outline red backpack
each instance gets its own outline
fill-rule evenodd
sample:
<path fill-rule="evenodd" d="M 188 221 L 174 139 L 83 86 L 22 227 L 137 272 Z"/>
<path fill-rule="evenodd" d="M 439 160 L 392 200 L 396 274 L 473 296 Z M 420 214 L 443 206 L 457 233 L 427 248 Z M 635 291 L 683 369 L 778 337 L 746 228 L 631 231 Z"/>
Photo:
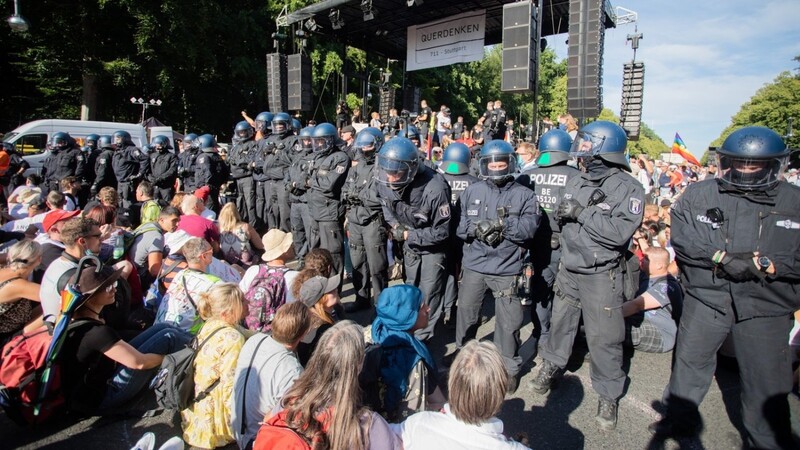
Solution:
<path fill-rule="evenodd" d="M 286 422 L 287 410 L 284 409 L 264 422 L 259 431 L 252 447 L 253 450 L 311 450 L 311 445 L 302 437 L 289 427 Z M 324 413 L 318 416 L 318 420 L 323 421 L 323 431 L 327 432 L 328 426 L 328 415 Z"/>
<path fill-rule="evenodd" d="M 65 398 L 61 390 L 59 364 L 51 367 L 48 389 L 43 398 L 39 398 L 40 382 L 52 336 L 48 328 L 44 326 L 35 332 L 16 336 L 5 345 L 0 356 L 0 405 L 14 422 L 22 426 L 43 423 L 64 405 Z M 67 331 L 86 323 L 85 319 L 69 324 Z M 34 409 L 38 402 L 41 406 L 38 415 L 34 415 Z"/>

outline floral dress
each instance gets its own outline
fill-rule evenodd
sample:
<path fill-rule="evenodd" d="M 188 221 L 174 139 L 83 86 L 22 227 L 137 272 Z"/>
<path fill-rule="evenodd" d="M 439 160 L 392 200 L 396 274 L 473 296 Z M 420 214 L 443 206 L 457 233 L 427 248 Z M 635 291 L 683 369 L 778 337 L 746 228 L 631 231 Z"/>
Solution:
<path fill-rule="evenodd" d="M 220 381 L 207 396 L 181 412 L 184 441 L 189 445 L 205 448 L 214 448 L 223 446 L 234 441 L 234 435 L 231 423 L 234 374 L 239 354 L 245 342 L 245 337 L 234 327 L 218 319 L 209 319 L 197 335 L 199 343 L 216 330 L 222 328 L 200 350 L 195 360 L 195 394 L 200 393 L 218 380 Z"/>

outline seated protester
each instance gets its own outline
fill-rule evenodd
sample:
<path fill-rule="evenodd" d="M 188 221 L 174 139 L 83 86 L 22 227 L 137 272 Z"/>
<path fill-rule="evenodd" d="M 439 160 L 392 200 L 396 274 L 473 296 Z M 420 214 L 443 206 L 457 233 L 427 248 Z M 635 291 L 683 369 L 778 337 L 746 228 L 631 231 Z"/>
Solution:
<path fill-rule="evenodd" d="M 6 264 L 0 268 L 0 350 L 14 336 L 22 332 L 32 331 L 43 325 L 41 318 L 40 295 L 40 284 L 28 281 L 28 279 L 41 260 L 42 250 L 38 243 L 28 240 L 22 240 L 13 245 L 8 251 Z"/>
<path fill-rule="evenodd" d="M 218 218 L 216 212 L 205 206 L 209 202 L 210 192 L 210 188 L 206 185 L 195 190 L 193 195 L 201 200 L 204 204 L 204 209 L 200 212 L 200 216 L 212 221 L 214 221 Z"/>
<path fill-rule="evenodd" d="M 164 233 L 174 232 L 180 219 L 180 211 L 168 206 L 160 211 L 157 221 L 153 222 L 145 222 L 136 229 L 133 234 L 133 239 L 130 249 L 130 253 L 140 278 L 141 285 L 148 287 L 158 276 L 161 271 L 164 247 Z"/>
<path fill-rule="evenodd" d="M 243 318 L 246 308 L 243 294 L 236 284 L 230 283 L 220 283 L 198 295 L 199 315 L 205 322 L 197 336 L 197 341 L 203 344 L 194 361 L 195 372 L 194 376 L 196 401 L 181 413 L 184 441 L 191 446 L 210 449 L 223 446 L 235 440 L 231 423 L 231 411 L 235 369 L 245 338 L 237 326 Z"/>
<path fill-rule="evenodd" d="M 495 416 L 500 412 L 504 400 L 509 379 L 500 353 L 492 342 L 482 342 L 471 340 L 465 344 L 457 355 L 450 369 L 448 388 L 450 401 L 444 407 L 442 412 L 420 412 L 411 416 L 402 423 L 390 426 L 402 438 L 404 450 L 426 449 L 526 449 L 524 445 L 509 439 L 503 435 L 503 422 Z"/>
<path fill-rule="evenodd" d="M 3 231 L 12 231 L 24 232 L 32 225 L 36 226 L 40 233 L 44 232 L 43 225 L 44 218 L 52 211 L 63 210 L 66 202 L 64 195 L 57 191 L 51 191 L 47 194 L 46 201 L 47 209 L 39 214 L 20 219 L 7 222 L 2 227 Z"/>
<path fill-rule="evenodd" d="M 324 332 L 332 326 L 336 320 L 332 316 L 333 308 L 339 301 L 338 289 L 340 282 L 340 278 L 338 274 L 327 279 L 314 269 L 305 269 L 299 273 L 292 286 L 293 294 L 297 302 L 302 302 L 311 310 L 312 316 L 310 329 L 302 340 L 297 349 L 298 356 L 301 364 L 306 365 Z"/>
<path fill-rule="evenodd" d="M 98 205 L 102 205 L 109 206 L 118 207 L 119 203 L 119 199 L 118 194 L 115 188 L 108 186 L 100 189 L 100 190 L 94 199 L 89 200 L 83 209 L 86 210 L 90 210 L 94 207 Z"/>
<path fill-rule="evenodd" d="M 664 248 L 652 247 L 645 251 L 645 257 L 642 264 L 642 275 L 647 274 L 647 279 L 643 277 L 640 289 L 640 295 L 622 304 L 622 313 L 625 318 L 626 332 L 625 344 L 639 351 L 655 353 L 661 353 L 670 351 L 674 348 L 677 329 L 676 319 L 679 320 L 682 303 L 682 292 L 677 280 L 668 274 L 669 262 L 669 254 Z"/>
<path fill-rule="evenodd" d="M 80 206 L 78 200 L 78 195 L 81 189 L 81 183 L 75 176 L 68 176 L 60 180 L 59 184 L 61 192 L 65 197 L 65 204 L 63 209 L 67 211 L 74 211 L 80 209 Z"/>
<path fill-rule="evenodd" d="M 176 192 L 169 204 L 169 206 L 175 207 L 176 208 L 180 210 L 181 208 L 182 202 L 184 198 L 188 195 L 192 195 L 185 192 Z"/>
<path fill-rule="evenodd" d="M 148 181 L 141 181 L 135 192 L 137 203 L 141 203 L 140 214 L 140 224 L 143 224 L 157 221 L 161 211 L 161 207 L 158 202 L 153 199 L 153 187 Z"/>
<path fill-rule="evenodd" d="M 287 302 L 291 284 L 298 272 L 290 270 L 285 263 L 293 258 L 294 252 L 292 235 L 277 229 L 271 229 L 264 236 L 262 246 L 266 249 L 261 257 L 265 264 L 254 265 L 247 270 L 239 284 L 240 289 L 244 292 L 248 302 L 248 312 L 245 322 L 247 328 L 254 331 L 268 332 L 270 317 L 263 317 L 268 306 L 280 306 Z M 226 205 L 221 212 L 221 217 L 225 212 Z"/>
<path fill-rule="evenodd" d="M 165 233 L 165 251 L 169 256 L 164 259 L 162 266 L 167 267 L 179 260 L 186 262 L 184 257 L 181 253 L 182 246 L 193 237 L 184 231 L 178 229 L 171 233 Z M 242 278 L 241 274 L 225 262 L 213 257 L 211 264 L 207 267 L 207 272 L 222 279 L 225 282 L 230 282 L 239 283 Z M 176 268 L 172 273 L 175 275 L 185 266 L 185 263 Z"/>
<path fill-rule="evenodd" d="M 240 354 L 236 369 L 234 380 L 231 424 L 239 448 L 246 448 L 249 443 L 254 440 L 263 420 L 278 404 L 282 396 L 300 375 L 303 369 L 294 352 L 304 334 L 309 330 L 311 317 L 309 309 L 300 303 L 292 303 L 279 307 L 272 324 L 272 335 L 257 333 L 247 340 Z"/>
<path fill-rule="evenodd" d="M 208 242 L 199 238 L 190 238 L 182 247 L 181 251 L 187 262 L 187 267 L 178 273 L 172 281 L 158 309 L 155 319 L 156 323 L 164 322 L 196 334 L 202 325 L 202 321 L 199 315 L 199 306 L 198 302 L 200 295 L 208 291 L 215 285 L 223 281 L 219 278 L 206 272 L 212 258 L 212 249 Z"/>
<path fill-rule="evenodd" d="M 253 450 L 266 450 L 284 448 L 279 441 L 281 437 L 286 437 L 286 428 L 297 434 L 310 448 L 327 448 L 335 450 L 400 449 L 404 446 L 381 416 L 361 406 L 358 382 L 358 374 L 365 357 L 365 345 L 363 337 L 363 328 L 351 321 L 344 321 L 336 324 L 323 335 L 305 370 L 285 394 L 275 414 L 267 418 L 259 431 L 253 446 Z"/>
<path fill-rule="evenodd" d="M 256 263 L 256 254 L 263 252 L 264 248 L 260 237 L 253 227 L 247 222 L 243 222 L 234 203 L 229 203 L 221 208 L 218 221 L 220 234 L 220 245 L 222 254 L 225 261 L 233 265 L 238 265 L 245 269 Z"/>
<path fill-rule="evenodd" d="M 42 200 L 42 190 L 40 186 L 41 182 L 41 177 L 36 174 L 31 174 L 26 179 L 25 184 L 17 187 L 12 191 L 7 200 L 9 214 L 15 219 L 21 219 L 26 217 L 30 217 L 29 212 L 29 208 L 31 204 Z"/>
<path fill-rule="evenodd" d="M 215 252 L 219 250 L 220 233 L 218 227 L 213 221 L 200 216 L 205 207 L 203 201 L 195 196 L 187 195 L 182 202 L 181 209 L 183 214 L 177 228 L 186 232 L 190 235 L 195 237 L 204 239 L 210 243 Z"/>
<path fill-rule="evenodd" d="M 445 403 L 444 396 L 438 387 L 435 361 L 424 343 L 414 336 L 414 331 L 427 326 L 430 308 L 424 302 L 424 295 L 420 289 L 411 285 L 400 284 L 388 288 L 382 291 L 377 300 L 376 311 L 377 316 L 371 325 L 370 334 L 367 339 L 367 344 L 374 343 L 379 345 L 379 365 L 375 368 L 378 376 L 372 389 L 363 389 L 368 392 L 379 392 L 381 397 L 376 405 L 370 405 L 390 422 L 403 420 L 413 413 L 426 410 L 439 410 Z"/>
<path fill-rule="evenodd" d="M 333 270 L 333 257 L 329 250 L 321 248 L 313 248 L 305 256 L 303 260 L 303 268 L 314 269 L 320 272 L 323 277 L 330 277 Z M 332 318 L 336 321 L 345 317 L 345 313 L 343 305 L 339 302 L 337 302 L 331 314 Z M 295 301 L 292 297 L 291 299 L 287 299 L 287 301 Z"/>
<path fill-rule="evenodd" d="M 39 234 L 35 239 L 37 243 L 41 244 L 41 261 L 39 265 L 33 273 L 33 281 L 40 284 L 44 274 L 51 263 L 60 257 L 65 247 L 62 241 L 60 231 L 66 221 L 78 215 L 81 211 L 70 211 L 59 210 L 47 215 L 43 222 L 44 234 Z"/>
<path fill-rule="evenodd" d="M 192 338 L 189 334 L 165 324 L 156 325 L 144 331 L 128 342 L 124 341 L 115 329 L 107 325 L 102 317 L 103 308 L 114 303 L 117 283 L 123 271 L 106 266 L 98 274 L 95 267 L 90 265 L 82 269 L 77 280 L 81 293 L 88 295 L 75 311 L 72 321 L 83 323 L 68 330 L 61 352 L 62 360 L 62 387 L 70 409 L 98 414 L 119 413 L 121 408 L 147 386 L 162 362 L 164 355 L 175 352 L 188 344 Z"/>

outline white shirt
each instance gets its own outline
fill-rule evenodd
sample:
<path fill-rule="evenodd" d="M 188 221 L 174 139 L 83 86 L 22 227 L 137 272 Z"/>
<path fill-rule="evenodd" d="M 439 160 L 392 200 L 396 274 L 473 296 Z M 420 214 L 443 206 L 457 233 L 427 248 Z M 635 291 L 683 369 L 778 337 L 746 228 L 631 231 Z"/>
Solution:
<path fill-rule="evenodd" d="M 450 129 L 451 119 L 449 115 L 445 115 L 445 114 L 441 112 L 437 114 L 437 123 L 436 128 L 437 132 L 444 132 Z"/>
<path fill-rule="evenodd" d="M 647 170 L 641 167 L 637 175 L 638 180 L 644 188 L 645 194 L 649 194 L 653 188 L 650 184 L 651 177 L 648 174 Z"/>
<path fill-rule="evenodd" d="M 259 271 L 259 265 L 254 265 L 247 269 L 240 282 L 239 281 L 239 286 L 242 291 L 246 293 L 255 279 Z M 284 278 L 286 285 L 286 303 L 290 303 L 295 301 L 291 291 L 291 287 L 295 279 L 299 272 L 294 270 L 289 270 L 284 274 Z"/>
<path fill-rule="evenodd" d="M 43 276 L 40 291 L 40 298 L 45 320 L 54 321 L 61 309 L 61 295 L 57 288 L 57 283 L 59 279 L 64 273 L 70 269 L 76 268 L 77 264 L 62 257 L 59 257 L 49 265 Z"/>
<path fill-rule="evenodd" d="M 527 449 L 524 445 L 509 439 L 503 435 L 503 422 L 497 418 L 492 418 L 488 421 L 480 425 L 474 425 L 461 422 L 452 415 L 449 404 L 445 404 L 443 412 L 437 412 L 427 411 L 414 414 L 400 424 L 389 424 L 393 431 L 402 439 L 405 450 L 424 449 L 450 450 L 468 450 Z"/>

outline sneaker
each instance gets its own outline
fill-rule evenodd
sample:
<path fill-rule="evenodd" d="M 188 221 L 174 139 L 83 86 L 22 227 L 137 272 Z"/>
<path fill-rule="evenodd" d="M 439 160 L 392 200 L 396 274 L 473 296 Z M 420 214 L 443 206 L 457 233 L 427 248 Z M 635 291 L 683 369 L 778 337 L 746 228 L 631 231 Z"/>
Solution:
<path fill-rule="evenodd" d="M 618 406 L 616 401 L 605 397 L 601 396 L 598 403 L 598 411 L 595 419 L 602 431 L 610 431 L 615 429 L 617 420 L 617 412 Z"/>
<path fill-rule="evenodd" d="M 556 365 L 547 360 L 543 360 L 541 368 L 534 379 L 529 381 L 529 387 L 535 392 L 541 395 L 545 394 L 550 390 L 559 374 L 560 370 Z"/>

